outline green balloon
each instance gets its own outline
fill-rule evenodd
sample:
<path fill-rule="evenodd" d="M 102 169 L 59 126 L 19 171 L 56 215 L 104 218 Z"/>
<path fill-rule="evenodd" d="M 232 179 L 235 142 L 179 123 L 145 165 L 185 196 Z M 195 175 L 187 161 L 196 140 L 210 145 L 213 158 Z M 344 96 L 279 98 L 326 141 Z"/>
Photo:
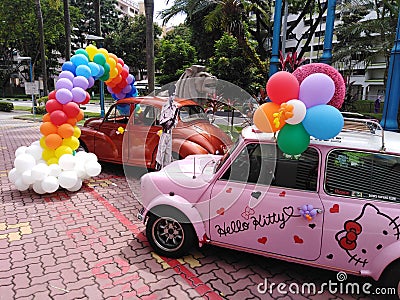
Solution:
<path fill-rule="evenodd" d="M 93 61 L 98 64 L 103 66 L 106 62 L 106 58 L 104 54 L 100 53 L 98 53 L 94 55 Z"/>
<path fill-rule="evenodd" d="M 310 136 L 304 128 L 301 122 L 295 125 L 287 124 L 279 131 L 277 141 L 278 146 L 280 150 L 286 154 L 291 155 L 296 155 L 300 154 L 306 150 L 310 142 Z"/>
<path fill-rule="evenodd" d="M 108 74 L 110 73 L 104 73 L 103 76 L 102 76 L 98 79 L 102 81 L 107 81 L 108 80 L 110 75 Z"/>
<path fill-rule="evenodd" d="M 89 55 L 85 49 L 79 48 L 81 49 L 76 50 L 75 53 L 76 54 L 84 54 L 88 59 L 90 62 Z"/>
<path fill-rule="evenodd" d="M 110 65 L 107 63 L 106 62 L 103 66 L 104 70 L 105 71 L 103 72 L 108 74 L 110 71 Z"/>

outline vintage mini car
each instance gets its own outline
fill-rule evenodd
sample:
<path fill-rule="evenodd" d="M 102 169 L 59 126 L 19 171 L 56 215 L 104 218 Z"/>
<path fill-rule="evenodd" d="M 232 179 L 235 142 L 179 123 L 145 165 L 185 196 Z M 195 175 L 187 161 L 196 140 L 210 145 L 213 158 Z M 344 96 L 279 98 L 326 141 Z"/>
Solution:
<path fill-rule="evenodd" d="M 344 130 L 332 140 L 312 139 L 309 148 L 299 156 L 287 156 L 278 149 L 273 134 L 262 133 L 255 127 L 246 127 L 235 145 L 224 155 L 193 155 L 172 163 L 160 171 L 144 175 L 141 179 L 142 202 L 143 208 L 138 215 L 146 224 L 146 234 L 150 244 L 156 252 L 164 256 L 177 257 L 182 256 L 194 245 L 210 244 L 323 268 L 379 279 L 399 294 L 400 286 L 400 133 L 383 132 L 378 123 L 352 119 L 349 123 L 354 129 Z"/>
<path fill-rule="evenodd" d="M 128 165 L 146 167 L 150 169 L 154 168 L 159 138 L 158 132 L 163 128 L 158 123 L 161 107 L 168 98 L 154 97 L 147 96 L 120 100 L 110 107 L 104 118 L 92 118 L 87 120 L 81 128 L 80 144 L 85 150 L 96 154 L 100 161 L 116 163 L 123 163 Z M 232 143 L 228 135 L 214 125 L 210 124 L 209 120 L 202 107 L 192 100 L 176 99 L 178 110 L 178 122 L 173 131 L 172 154 L 175 159 L 183 158 L 191 154 L 223 154 Z"/>

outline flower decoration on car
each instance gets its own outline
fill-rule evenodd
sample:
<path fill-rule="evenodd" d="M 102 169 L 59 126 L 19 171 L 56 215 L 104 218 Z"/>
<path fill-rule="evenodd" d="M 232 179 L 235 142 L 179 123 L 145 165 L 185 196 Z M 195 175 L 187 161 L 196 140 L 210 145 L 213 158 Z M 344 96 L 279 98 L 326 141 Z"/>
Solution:
<path fill-rule="evenodd" d="M 326 105 L 336 96 L 334 103 L 336 107 L 340 107 L 344 100 L 342 93 L 336 93 L 338 87 L 345 82 L 330 77 L 333 71 L 329 72 L 318 66 L 323 72 L 310 74 L 303 78 L 301 82 L 292 74 L 284 71 L 278 72 L 272 76 L 267 83 L 266 88 L 269 98 L 272 102 L 265 103 L 258 108 L 253 117 L 254 123 L 262 132 L 278 132 L 277 141 L 278 146 L 283 153 L 290 155 L 298 155 L 306 150 L 310 142 L 310 136 L 323 140 L 331 139 L 337 135 L 342 130 L 344 123 L 343 117 L 338 109 L 331 105 Z M 337 72 L 334 68 L 327 66 L 328 70 L 331 68 Z"/>
<path fill-rule="evenodd" d="M 302 216 L 309 221 L 310 221 L 317 215 L 318 211 L 319 210 L 315 209 L 312 205 L 303 205 L 303 206 L 299 208 L 301 216 Z"/>

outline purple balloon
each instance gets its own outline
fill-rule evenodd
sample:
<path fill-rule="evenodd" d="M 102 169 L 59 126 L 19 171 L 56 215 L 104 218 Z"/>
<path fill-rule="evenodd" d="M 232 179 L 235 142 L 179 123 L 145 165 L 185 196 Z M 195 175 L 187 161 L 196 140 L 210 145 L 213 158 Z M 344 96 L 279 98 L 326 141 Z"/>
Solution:
<path fill-rule="evenodd" d="M 73 101 L 77 103 L 81 103 L 85 100 L 86 96 L 86 91 L 83 89 L 79 87 L 74 87 L 71 92 L 72 92 L 73 97 Z"/>
<path fill-rule="evenodd" d="M 123 68 L 127 70 L 129 74 L 129 66 L 125 64 L 124 64 Z"/>
<path fill-rule="evenodd" d="M 73 97 L 71 91 L 65 88 L 61 88 L 56 91 L 56 99 L 59 103 L 64 104 L 66 104 L 72 101 Z"/>
<path fill-rule="evenodd" d="M 55 88 L 56 86 L 56 90 L 62 89 L 64 88 L 70 90 L 73 88 L 73 84 L 70 79 L 64 78 L 59 78 L 56 83 Z"/>
<path fill-rule="evenodd" d="M 88 84 L 89 82 L 88 88 L 90 88 L 94 85 L 95 81 L 93 77 L 89 77 L 88 80 Z"/>
<path fill-rule="evenodd" d="M 114 93 L 113 92 L 111 87 L 109 86 L 107 86 L 107 89 L 110 94 Z"/>
<path fill-rule="evenodd" d="M 68 71 L 63 71 L 59 74 L 59 78 L 65 78 L 71 80 L 69 81 L 73 81 L 73 80 L 75 76 L 72 72 Z"/>
<path fill-rule="evenodd" d="M 128 84 L 128 85 L 125 86 L 122 90 L 123 93 L 127 93 L 131 92 L 132 88 L 132 86 Z"/>
<path fill-rule="evenodd" d="M 117 93 L 116 96 L 118 99 L 124 99 L 126 95 L 126 93 L 120 92 L 121 93 Z"/>
<path fill-rule="evenodd" d="M 73 86 L 75 87 L 79 87 L 85 90 L 87 89 L 89 85 L 89 80 L 82 76 L 78 76 L 73 79 Z"/>
<path fill-rule="evenodd" d="M 332 98 L 335 92 L 335 85 L 332 79 L 328 75 L 321 73 L 315 73 L 306 77 L 302 82 L 300 86 L 299 99 L 305 104 L 307 108 L 328 103 Z"/>
<path fill-rule="evenodd" d="M 130 73 L 126 79 L 128 84 L 132 84 L 135 80 L 133 75 L 131 74 Z"/>
<path fill-rule="evenodd" d="M 85 65 L 79 65 L 78 67 L 77 65 L 76 71 L 77 72 L 75 72 L 77 76 L 82 76 L 86 78 L 92 77 L 91 76 L 91 68 L 90 70 L 89 66 Z"/>

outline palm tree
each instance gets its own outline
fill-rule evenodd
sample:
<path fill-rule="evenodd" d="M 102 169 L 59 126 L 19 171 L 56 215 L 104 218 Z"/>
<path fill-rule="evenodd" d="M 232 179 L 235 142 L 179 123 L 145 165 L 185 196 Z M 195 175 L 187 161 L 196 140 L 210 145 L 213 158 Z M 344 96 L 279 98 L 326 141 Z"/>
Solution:
<path fill-rule="evenodd" d="M 42 13 L 40 0 L 35 0 L 35 10 L 37 18 L 38 24 L 38 28 L 40 43 L 41 61 L 42 65 L 43 79 L 43 83 L 44 93 L 48 95 L 48 86 L 47 79 L 48 81 L 47 72 L 46 55 L 45 51 L 44 34 L 43 18 Z M 36 106 L 36 103 L 34 103 L 34 106 Z"/>
<path fill-rule="evenodd" d="M 69 0 L 63 0 L 64 8 L 64 21 L 65 31 L 66 45 L 65 60 L 69 60 L 71 56 L 71 26 L 70 19 L 69 4 Z"/>
<path fill-rule="evenodd" d="M 154 52 L 154 28 L 153 24 L 154 8 L 154 0 L 144 0 L 145 7 L 146 23 L 146 55 L 147 67 L 148 89 L 149 93 L 152 93 L 154 91 L 155 81 L 155 75 Z"/>
<path fill-rule="evenodd" d="M 100 4 L 100 0 L 95 0 L 93 1 L 95 13 L 94 17 L 95 19 L 95 34 L 100 37 L 101 35 L 101 21 Z"/>

